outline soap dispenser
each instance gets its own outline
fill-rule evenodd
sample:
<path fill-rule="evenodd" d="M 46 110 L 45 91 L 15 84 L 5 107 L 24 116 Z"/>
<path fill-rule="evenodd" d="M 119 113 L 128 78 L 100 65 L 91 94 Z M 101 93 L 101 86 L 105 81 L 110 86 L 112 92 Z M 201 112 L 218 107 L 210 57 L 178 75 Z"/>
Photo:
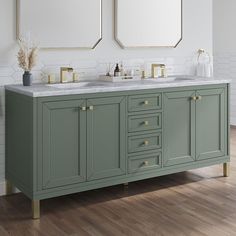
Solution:
<path fill-rule="evenodd" d="M 114 72 L 114 76 L 117 77 L 121 75 L 120 68 L 119 69 L 119 65 L 117 62 Z"/>

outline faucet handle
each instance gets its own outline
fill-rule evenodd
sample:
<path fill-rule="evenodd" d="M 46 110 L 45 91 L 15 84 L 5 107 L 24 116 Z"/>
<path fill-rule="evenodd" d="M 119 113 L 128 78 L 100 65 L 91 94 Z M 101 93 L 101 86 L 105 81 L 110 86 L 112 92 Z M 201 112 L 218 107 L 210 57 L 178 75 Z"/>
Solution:
<path fill-rule="evenodd" d="M 78 82 L 79 78 L 79 74 L 76 72 L 74 72 L 73 75 L 73 82 Z"/>
<path fill-rule="evenodd" d="M 165 64 L 162 64 L 161 67 L 161 77 L 166 77 L 166 68 Z"/>
<path fill-rule="evenodd" d="M 55 82 L 55 74 L 49 74 L 48 77 L 48 84 L 56 83 Z"/>

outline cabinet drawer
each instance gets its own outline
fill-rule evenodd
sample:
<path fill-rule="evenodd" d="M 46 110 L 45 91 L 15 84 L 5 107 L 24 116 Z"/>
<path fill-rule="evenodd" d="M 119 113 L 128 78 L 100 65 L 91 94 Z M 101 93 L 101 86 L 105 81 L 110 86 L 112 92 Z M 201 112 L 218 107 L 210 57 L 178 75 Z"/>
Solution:
<path fill-rule="evenodd" d="M 130 116 L 128 120 L 128 131 L 131 132 L 145 131 L 154 130 L 160 129 L 162 125 L 161 124 L 161 113 L 156 113 L 154 114 L 150 114 L 135 116 Z"/>
<path fill-rule="evenodd" d="M 128 145 L 129 153 L 132 153 L 142 151 L 157 149 L 160 149 L 161 147 L 161 133 L 151 133 L 153 134 L 149 134 L 133 136 L 129 137 L 128 141 Z"/>
<path fill-rule="evenodd" d="M 161 94 L 146 94 L 148 95 L 131 96 L 129 97 L 128 104 L 128 108 L 129 112 L 133 112 L 150 110 L 161 109 Z"/>
<path fill-rule="evenodd" d="M 128 172 L 131 173 L 135 173 L 139 172 L 148 171 L 153 169 L 157 169 L 161 167 L 161 153 L 159 152 L 155 153 L 154 153 L 146 155 L 138 156 L 130 158 L 128 164 Z"/>

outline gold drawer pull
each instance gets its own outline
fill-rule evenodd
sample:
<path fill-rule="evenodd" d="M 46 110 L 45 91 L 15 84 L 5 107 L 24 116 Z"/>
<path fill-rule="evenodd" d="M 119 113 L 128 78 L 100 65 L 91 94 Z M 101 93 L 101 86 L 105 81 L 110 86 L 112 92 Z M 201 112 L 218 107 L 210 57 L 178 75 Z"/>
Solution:
<path fill-rule="evenodd" d="M 144 121 L 144 125 L 148 126 L 149 125 L 149 121 Z"/>
<path fill-rule="evenodd" d="M 149 105 L 149 101 L 147 99 L 145 102 L 144 100 L 144 105 Z"/>
<path fill-rule="evenodd" d="M 82 111 L 86 111 L 88 109 L 86 107 L 82 107 L 81 109 Z"/>
<path fill-rule="evenodd" d="M 196 100 L 202 100 L 202 96 L 198 96 L 197 95 Z"/>
<path fill-rule="evenodd" d="M 89 106 L 88 110 L 89 109 L 91 111 L 95 110 L 94 109 L 94 107 L 93 106 Z"/>
<path fill-rule="evenodd" d="M 149 164 L 149 162 L 148 161 L 144 161 L 143 164 L 144 166 L 148 166 Z"/>
<path fill-rule="evenodd" d="M 193 95 L 192 100 L 196 101 L 198 99 L 196 98 L 198 97 L 194 96 Z"/>
<path fill-rule="evenodd" d="M 149 145 L 149 141 L 145 140 L 147 141 L 144 141 L 144 145 L 146 146 Z"/>

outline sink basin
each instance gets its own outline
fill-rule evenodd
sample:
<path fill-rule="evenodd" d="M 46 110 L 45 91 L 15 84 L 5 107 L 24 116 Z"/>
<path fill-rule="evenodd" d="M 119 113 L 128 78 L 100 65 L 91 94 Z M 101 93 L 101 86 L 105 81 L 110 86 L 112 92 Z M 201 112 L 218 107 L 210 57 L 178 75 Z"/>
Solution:
<path fill-rule="evenodd" d="M 64 89 L 71 89 L 82 88 L 97 87 L 106 86 L 109 84 L 106 82 L 80 82 L 76 83 L 68 83 L 54 84 L 46 85 L 53 88 Z"/>
<path fill-rule="evenodd" d="M 141 82 L 142 83 L 167 83 L 181 81 L 193 81 L 197 79 L 193 77 L 176 77 L 172 76 L 174 77 L 160 78 L 149 78 L 139 81 L 131 81 L 133 80 L 126 82 L 118 82 L 114 83 L 112 82 L 92 81 L 86 81 L 74 83 L 65 83 L 55 84 L 51 84 L 45 85 L 52 88 L 63 89 L 77 89 L 82 88 L 87 89 L 92 87 L 95 88 L 114 86 L 114 84 L 117 84 L 119 86 L 126 86 L 133 85 L 133 84 Z"/>
<path fill-rule="evenodd" d="M 149 78 L 145 80 L 147 81 L 151 81 L 157 83 L 165 83 L 169 82 L 184 81 L 193 81 L 197 79 L 194 77 L 176 77 L 172 76 L 174 77 L 158 78 Z"/>
<path fill-rule="evenodd" d="M 176 77 L 169 77 L 167 78 L 150 78 L 144 79 L 144 81 L 148 81 L 158 83 L 162 83 L 175 81 Z"/>
<path fill-rule="evenodd" d="M 189 81 L 187 80 L 192 81 L 193 81 L 197 79 L 196 77 L 178 77 L 174 80 L 178 81 L 178 80 L 182 81 L 180 80 L 184 80 Z"/>

